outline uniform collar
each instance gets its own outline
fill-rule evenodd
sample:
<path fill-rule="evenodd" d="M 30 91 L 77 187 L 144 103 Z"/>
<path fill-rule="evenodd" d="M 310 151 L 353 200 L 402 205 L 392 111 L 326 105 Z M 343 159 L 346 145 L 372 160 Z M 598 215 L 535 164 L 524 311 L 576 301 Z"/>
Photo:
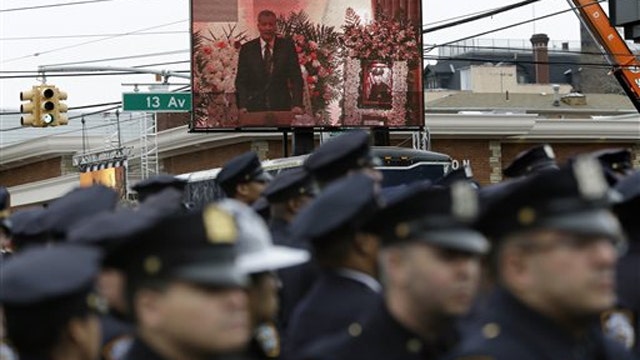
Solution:
<path fill-rule="evenodd" d="M 549 359 L 574 357 L 577 353 L 594 354 L 598 351 L 602 351 L 602 334 L 595 322 L 586 326 L 584 336 L 580 338 L 573 336 L 551 319 L 539 313 L 522 302 L 507 290 L 500 287 L 494 292 L 491 302 L 492 316 L 497 322 L 484 322 L 482 329 L 483 335 L 495 335 L 496 331 L 488 332 L 488 326 L 492 326 L 492 330 L 497 329 L 497 336 L 503 331 L 513 333 L 513 336 L 521 337 L 547 355 Z M 508 329 L 501 329 L 501 324 L 508 324 Z M 525 323 L 528 326 L 520 326 Z"/>
<path fill-rule="evenodd" d="M 382 287 L 380 283 L 374 278 L 366 273 L 351 269 L 344 268 L 340 268 L 336 270 L 337 274 L 345 278 L 347 278 L 363 284 L 369 288 L 376 293 L 381 294 L 382 292 Z"/>

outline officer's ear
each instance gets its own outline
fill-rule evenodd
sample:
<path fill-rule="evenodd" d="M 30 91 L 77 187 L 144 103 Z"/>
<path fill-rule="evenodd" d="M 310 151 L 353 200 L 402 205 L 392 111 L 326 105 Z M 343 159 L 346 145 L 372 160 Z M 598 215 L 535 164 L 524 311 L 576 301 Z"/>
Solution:
<path fill-rule="evenodd" d="M 506 240 L 500 247 L 498 257 L 498 272 L 501 278 L 509 284 L 513 286 L 523 286 L 527 281 L 528 270 L 526 249 L 521 246 L 519 240 Z"/>
<path fill-rule="evenodd" d="M 245 197 L 248 195 L 249 191 L 249 183 L 247 182 L 241 182 L 243 183 L 238 183 L 236 186 L 236 196 L 240 196 Z"/>
<path fill-rule="evenodd" d="M 87 316 L 85 317 L 75 317 L 69 320 L 66 329 L 65 336 L 67 336 L 70 343 L 79 345 L 83 347 L 90 345 L 99 343 L 100 339 L 100 334 L 98 330 L 99 326 L 97 318 L 94 316 Z M 91 328 L 95 326 L 95 330 Z"/>
<path fill-rule="evenodd" d="M 290 211 L 292 214 L 296 214 L 304 207 L 309 203 L 309 197 L 302 195 L 291 198 L 286 202 L 289 213 Z"/>
<path fill-rule="evenodd" d="M 379 250 L 380 245 L 380 241 L 379 237 L 373 234 L 360 232 L 356 232 L 353 243 L 353 245 L 357 253 L 373 258 L 377 258 Z"/>
<path fill-rule="evenodd" d="M 406 251 L 404 247 L 394 246 L 380 251 L 379 262 L 382 273 L 382 279 L 386 278 L 390 284 L 406 284 L 411 281 L 411 277 L 409 273 L 406 269 L 408 264 Z"/>
<path fill-rule="evenodd" d="M 133 300 L 133 304 L 136 317 L 139 323 L 145 327 L 151 328 L 155 328 L 162 326 L 163 312 L 161 292 L 148 288 L 140 288 L 136 293 Z"/>

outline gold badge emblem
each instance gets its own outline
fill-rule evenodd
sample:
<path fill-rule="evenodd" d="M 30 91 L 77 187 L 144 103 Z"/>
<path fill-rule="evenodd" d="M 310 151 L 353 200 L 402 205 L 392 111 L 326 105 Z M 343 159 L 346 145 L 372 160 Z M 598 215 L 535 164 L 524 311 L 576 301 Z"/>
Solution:
<path fill-rule="evenodd" d="M 536 211 L 533 209 L 529 207 L 524 207 L 519 210 L 517 214 L 517 219 L 520 225 L 530 225 L 535 221 L 536 217 Z"/>
<path fill-rule="evenodd" d="M 210 242 L 214 244 L 231 244 L 235 242 L 238 236 L 238 231 L 233 216 L 228 212 L 214 205 L 211 205 L 206 208 L 203 213 L 203 222 L 207 237 Z"/>
<path fill-rule="evenodd" d="M 145 258 L 143 265 L 144 270 L 147 274 L 151 275 L 155 275 L 156 274 L 161 270 L 162 266 L 162 261 L 156 256 L 151 255 Z"/>

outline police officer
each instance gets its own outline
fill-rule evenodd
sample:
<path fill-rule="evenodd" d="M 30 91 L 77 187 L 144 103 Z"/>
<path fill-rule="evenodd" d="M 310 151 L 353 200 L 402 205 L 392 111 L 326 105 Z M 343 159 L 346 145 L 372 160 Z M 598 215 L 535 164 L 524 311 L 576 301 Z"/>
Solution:
<path fill-rule="evenodd" d="M 227 196 L 242 202 L 248 205 L 252 205 L 260 196 L 263 191 L 272 178 L 267 172 L 263 169 L 257 154 L 253 151 L 249 151 L 232 159 L 225 164 L 217 175 L 216 180 Z"/>
<path fill-rule="evenodd" d="M 10 203 L 10 195 L 8 191 L 5 186 L 0 186 L 0 252 L 11 252 L 11 242 L 9 230 L 10 225 L 5 220 L 9 217 L 11 204 Z"/>
<path fill-rule="evenodd" d="M 64 241 L 68 232 L 73 226 L 98 214 L 115 210 L 119 200 L 118 193 L 113 189 L 100 184 L 87 187 L 79 187 L 72 190 L 61 197 L 53 201 L 45 210 L 41 219 L 45 228 L 50 234 L 54 242 Z"/>
<path fill-rule="evenodd" d="M 4 309 L 8 339 L 17 352 L 21 360 L 37 359 L 60 360 L 76 359 L 81 360 L 95 360 L 99 354 L 100 331 L 97 313 L 104 311 L 103 302 L 98 295 L 93 292 L 93 283 L 98 270 L 99 252 L 93 249 L 61 244 L 54 247 L 32 247 L 14 256 L 0 268 L 0 279 L 2 283 L 0 294 L 0 302 Z"/>
<path fill-rule="evenodd" d="M 263 193 L 270 205 L 270 210 L 271 218 L 269 222 L 269 227 L 276 245 L 289 245 L 291 238 L 288 227 L 291 222 L 296 215 L 313 200 L 317 192 L 311 175 L 303 168 L 296 168 L 291 170 L 280 172 L 266 188 Z"/>
<path fill-rule="evenodd" d="M 440 186 L 447 187 L 459 181 L 465 181 L 472 185 L 475 189 L 480 187 L 477 181 L 473 177 L 473 172 L 470 165 L 465 164 L 457 169 L 449 171 L 449 172 L 434 182 L 434 185 L 438 185 Z"/>
<path fill-rule="evenodd" d="M 632 159 L 631 161 L 632 155 L 630 149 L 620 148 L 610 148 L 597 151 L 589 154 L 599 160 L 605 172 L 606 178 L 610 185 L 614 185 L 626 176 L 631 174 L 633 172 Z"/>
<path fill-rule="evenodd" d="M 303 168 L 297 168 L 292 170 L 280 172 L 267 187 L 263 194 L 269 203 L 271 216 L 269 223 L 269 228 L 275 244 L 304 248 L 308 248 L 307 244 L 293 241 L 289 228 L 291 222 L 296 215 L 313 200 L 317 191 L 312 176 Z M 278 274 L 282 285 L 280 289 L 280 303 L 279 326 L 281 330 L 285 331 L 293 308 L 297 302 L 312 286 L 318 270 L 309 262 L 299 266 L 280 270 Z"/>
<path fill-rule="evenodd" d="M 307 207 L 301 211 L 291 224 L 292 235 L 296 238 L 306 238 L 311 242 L 315 259 L 322 269 L 319 279 L 295 308 L 291 316 L 286 337 L 285 358 L 299 353 L 320 339 L 343 329 L 358 319 L 363 312 L 381 300 L 381 286 L 377 279 L 377 262 L 379 239 L 374 235 L 361 231 L 362 225 L 381 207 L 377 184 L 370 176 L 359 173 L 334 182 L 329 186 Z"/>
<path fill-rule="evenodd" d="M 135 328 L 125 295 L 126 276 L 112 261 L 104 261 L 98 277 L 97 285 L 98 289 L 107 302 L 109 312 L 100 317 L 102 330 L 101 357 L 105 360 L 119 360 L 123 359 L 132 342 Z M 138 210 L 122 208 L 114 212 L 104 212 L 94 216 L 75 226 L 68 233 L 67 242 L 93 246 L 107 253 L 128 241 L 133 241 L 132 235 L 146 226 L 145 221 L 133 221 L 131 220 L 143 218 L 151 220 L 162 213 L 147 211 L 142 207 Z"/>
<path fill-rule="evenodd" d="M 47 244 L 52 241 L 47 228 L 42 220 L 46 213 L 46 208 L 31 208 L 14 211 L 7 219 L 7 226 L 10 230 L 12 248 L 13 252 L 17 252 L 30 246 Z"/>
<path fill-rule="evenodd" d="M 380 254 L 381 277 L 384 281 L 384 302 L 366 312 L 361 321 L 350 324 L 341 334 L 299 358 L 308 359 L 433 359 L 438 359 L 453 348 L 458 338 L 455 326 L 455 318 L 469 311 L 480 279 L 480 256 L 488 252 L 489 244 L 482 234 L 471 228 L 478 211 L 476 190 L 468 182 L 458 181 L 447 187 L 431 186 L 427 183 L 417 183 L 410 185 L 390 199 L 386 207 L 376 214 L 366 227 L 381 236 L 383 247 Z"/>
<path fill-rule="evenodd" d="M 143 202 L 151 196 L 169 188 L 177 190 L 181 193 L 185 189 L 187 182 L 184 180 L 168 174 L 159 174 L 140 181 L 132 186 L 132 190 L 136 191 L 138 195 L 138 201 Z"/>
<path fill-rule="evenodd" d="M 495 242 L 498 285 L 473 332 L 465 337 L 459 349 L 453 355 L 453 359 L 628 359 L 630 355 L 612 341 L 604 337 L 600 329 L 598 315 L 613 306 L 615 300 L 614 273 L 618 245 L 624 242 L 621 226 L 608 209 L 607 198 L 608 186 L 596 159 L 582 157 L 561 169 L 541 172 L 505 189 L 505 193 L 480 216 L 479 227 Z"/>
<path fill-rule="evenodd" d="M 281 349 L 281 342 L 279 330 L 276 326 L 276 316 L 279 308 L 278 289 L 278 279 L 274 271 L 308 262 L 310 255 L 308 251 L 280 245 L 274 245 L 267 226 L 253 210 L 241 202 L 231 199 L 225 199 L 215 204 L 220 208 L 229 212 L 233 217 L 238 227 L 238 238 L 236 244 L 238 251 L 238 265 L 242 271 L 250 275 L 251 280 L 248 290 L 252 332 L 253 336 L 248 350 L 253 359 L 275 359 L 280 357 Z"/>
<path fill-rule="evenodd" d="M 527 176 L 537 172 L 552 169 L 557 169 L 558 166 L 556 160 L 555 154 L 552 148 L 549 144 L 542 144 L 520 152 L 508 166 L 503 169 L 503 175 L 508 178 L 515 178 L 523 176 Z"/>
<path fill-rule="evenodd" d="M 105 259 L 125 271 L 127 282 L 127 298 L 136 322 L 136 337 L 126 357 L 127 360 L 157 359 L 175 360 L 180 359 L 208 359 L 242 350 L 249 340 L 250 332 L 247 298 L 244 288 L 248 280 L 236 264 L 236 255 L 234 245 L 237 239 L 238 229 L 232 215 L 218 207 L 210 204 L 202 210 L 153 218 L 134 216 L 129 221 L 142 221 L 143 227 L 133 230 L 132 240 L 114 248 Z"/>
<path fill-rule="evenodd" d="M 621 201 L 614 205 L 613 209 L 624 229 L 629 241 L 627 253 L 619 259 L 617 266 L 617 292 L 618 296 L 617 307 L 604 313 L 602 317 L 605 332 L 621 342 L 628 348 L 633 350 L 640 359 L 640 292 L 637 286 L 640 281 L 640 224 L 637 217 L 640 212 L 640 172 L 636 172 L 619 181 L 614 188 L 622 197 Z"/>
<path fill-rule="evenodd" d="M 331 139 L 324 143 L 311 154 L 304 162 L 304 166 L 313 176 L 321 189 L 332 182 L 354 172 L 364 172 L 373 178 L 378 182 L 382 182 L 382 173 L 374 167 L 381 164 L 380 159 L 373 155 L 369 143 L 369 134 L 363 130 L 352 130 Z"/>

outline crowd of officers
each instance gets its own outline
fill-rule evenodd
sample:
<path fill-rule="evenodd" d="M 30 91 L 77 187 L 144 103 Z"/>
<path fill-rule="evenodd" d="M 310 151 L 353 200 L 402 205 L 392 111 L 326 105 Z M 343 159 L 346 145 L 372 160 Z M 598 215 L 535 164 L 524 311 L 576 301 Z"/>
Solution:
<path fill-rule="evenodd" d="M 376 168 L 380 161 L 370 154 L 368 133 L 354 130 L 324 143 L 306 159 L 303 167 L 279 173 L 272 179 L 251 151 L 226 162 L 216 180 L 229 198 L 194 208 L 183 204 L 184 181 L 164 174 L 134 185 L 141 202 L 135 207 L 119 205 L 116 192 L 101 185 L 76 189 L 43 208 L 3 212 L 0 293 L 4 330 L 1 334 L 0 360 L 94 360 L 315 359 L 620 360 L 640 358 L 640 173 L 631 168 L 631 154 L 622 148 L 575 156 L 564 164 L 557 163 L 550 145 L 537 146 L 518 155 L 504 171 L 507 181 L 480 188 L 467 168 L 452 171 L 435 182 L 421 181 L 390 188 L 381 188 L 382 175 Z M 8 209 L 8 193 L 2 188 L 3 209 Z"/>

